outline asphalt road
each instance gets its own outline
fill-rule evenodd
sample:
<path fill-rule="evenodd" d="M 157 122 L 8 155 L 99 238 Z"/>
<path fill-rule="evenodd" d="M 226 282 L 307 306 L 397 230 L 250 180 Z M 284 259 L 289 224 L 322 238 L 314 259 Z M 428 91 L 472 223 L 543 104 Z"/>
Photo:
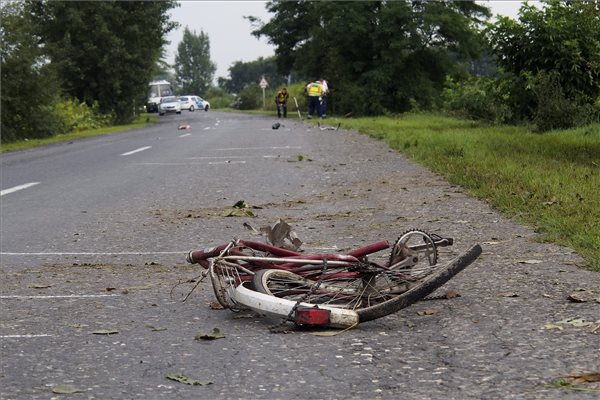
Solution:
<path fill-rule="evenodd" d="M 600 341 L 594 322 L 600 320 L 600 277 L 577 266 L 582 260 L 569 249 L 537 242 L 534 230 L 502 217 L 495 210 L 392 151 L 385 144 L 347 130 L 324 131 L 291 119 L 273 131 L 274 118 L 209 112 L 165 116 L 154 127 L 2 155 L 0 324 L 0 399 L 92 398 L 97 399 L 356 399 L 372 398 L 443 399 L 597 399 L 597 382 L 561 387 L 556 379 L 600 371 Z M 445 261 L 478 241 L 485 249 L 479 260 L 445 286 L 461 293 L 459 298 L 421 302 L 403 311 L 334 336 L 318 336 L 307 330 L 274 335 L 267 329 L 276 322 L 252 314 L 213 309 L 210 283 L 204 282 L 184 301 L 201 270 L 185 263 L 185 252 L 251 235 L 242 225 L 245 221 L 257 227 L 274 224 L 280 216 L 292 225 L 308 251 L 341 250 L 384 239 L 393 240 L 403 231 L 414 227 L 455 237 L 455 245 L 441 254 Z M 242 199 L 252 206 L 256 217 L 227 217 L 232 205 Z M 196 334 L 219 328 L 225 338 L 209 341 L 195 340 Z M 188 385 L 165 378 L 178 373 L 209 385 Z M 574 292 L 589 300 L 575 303 L 566 298 Z M 188 123 L 192 129 L 177 129 Z"/>

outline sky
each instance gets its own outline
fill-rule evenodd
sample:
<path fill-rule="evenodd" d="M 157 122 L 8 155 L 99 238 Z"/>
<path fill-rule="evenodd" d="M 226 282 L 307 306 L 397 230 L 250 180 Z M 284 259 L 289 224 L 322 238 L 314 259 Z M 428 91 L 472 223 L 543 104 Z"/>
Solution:
<path fill-rule="evenodd" d="M 171 44 L 167 46 L 167 52 L 166 59 L 168 63 L 173 64 L 178 45 L 182 40 L 185 27 L 199 35 L 201 31 L 208 35 L 210 43 L 211 59 L 216 65 L 215 80 L 219 77 L 229 77 L 228 68 L 237 61 L 247 62 L 256 60 L 260 57 L 269 57 L 274 55 L 274 47 L 267 42 L 266 38 L 258 39 L 251 35 L 252 27 L 250 21 L 246 20 L 243 16 L 255 16 L 266 22 L 272 17 L 265 9 L 266 1 L 200 1 L 182 0 L 177 8 L 171 10 L 171 19 L 181 25 L 178 29 L 171 31 L 167 37 Z M 522 1 L 494 0 L 479 2 L 491 8 L 493 14 L 501 14 L 515 19 Z M 261 78 L 257 76 L 257 82 Z M 533 1 L 529 3 L 537 3 Z"/>

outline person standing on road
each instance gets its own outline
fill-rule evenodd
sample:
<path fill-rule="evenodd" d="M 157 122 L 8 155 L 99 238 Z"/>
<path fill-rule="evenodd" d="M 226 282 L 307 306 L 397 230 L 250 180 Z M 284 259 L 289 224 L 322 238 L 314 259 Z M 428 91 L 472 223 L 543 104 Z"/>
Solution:
<path fill-rule="evenodd" d="M 321 110 L 321 118 L 326 118 L 327 104 L 327 100 L 329 93 L 328 84 L 326 80 L 325 79 L 321 79 L 322 90 L 322 94 L 320 102 Z"/>
<path fill-rule="evenodd" d="M 321 110 L 320 101 L 323 91 L 323 87 L 320 81 L 317 80 L 306 85 L 306 90 L 308 97 L 308 113 L 307 118 L 311 119 L 314 112 L 316 111 L 319 117 L 322 118 Z"/>
<path fill-rule="evenodd" d="M 280 117 L 281 119 L 282 113 L 284 118 L 287 118 L 287 102 L 289 97 L 289 93 L 287 92 L 287 88 L 284 87 L 284 88 L 277 93 L 275 97 L 275 101 L 277 108 L 277 113 L 279 119 Z"/>

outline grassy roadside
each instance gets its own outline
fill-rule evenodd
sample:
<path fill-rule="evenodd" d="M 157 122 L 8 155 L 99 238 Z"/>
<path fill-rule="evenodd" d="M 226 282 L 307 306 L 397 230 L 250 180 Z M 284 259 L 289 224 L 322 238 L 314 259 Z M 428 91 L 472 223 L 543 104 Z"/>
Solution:
<path fill-rule="evenodd" d="M 464 188 L 474 195 L 484 200 L 508 216 L 536 228 L 541 240 L 565 245 L 574 249 L 587 260 L 588 268 L 600 272 L 600 123 L 583 128 L 539 134 L 533 133 L 522 127 L 506 126 L 488 126 L 482 123 L 432 115 L 419 114 L 393 118 L 388 117 L 349 119 L 327 119 L 327 125 L 336 125 L 341 122 L 343 128 L 354 129 L 386 142 L 393 148 Z"/>
<path fill-rule="evenodd" d="M 88 130 L 59 135 L 53 137 L 41 139 L 35 139 L 18 141 L 10 143 L 2 144 L 0 147 L 0 153 L 28 149 L 48 144 L 72 140 L 82 138 L 123 132 L 127 130 L 145 127 L 156 123 L 158 119 L 155 115 L 143 113 L 139 115 L 131 124 L 123 125 L 119 125 Z"/>

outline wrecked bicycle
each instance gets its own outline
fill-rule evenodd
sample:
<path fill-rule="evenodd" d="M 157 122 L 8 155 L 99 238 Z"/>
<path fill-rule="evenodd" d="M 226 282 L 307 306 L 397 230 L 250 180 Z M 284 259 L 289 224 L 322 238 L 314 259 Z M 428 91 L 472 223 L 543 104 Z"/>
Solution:
<path fill-rule="evenodd" d="M 344 254 L 332 253 L 305 253 L 261 242 L 235 239 L 228 243 L 204 250 L 190 251 L 187 256 L 187 262 L 202 265 L 210 277 L 216 298 L 223 307 L 233 310 L 250 309 L 262 314 L 282 317 L 299 325 L 325 326 L 347 328 L 394 313 L 424 299 L 477 259 L 483 249 L 477 244 L 447 263 L 438 263 L 438 248 L 453 245 L 453 239 L 427 233 L 414 228 L 402 234 L 393 244 L 385 240 L 355 249 Z M 391 248 L 389 255 L 381 253 Z"/>

